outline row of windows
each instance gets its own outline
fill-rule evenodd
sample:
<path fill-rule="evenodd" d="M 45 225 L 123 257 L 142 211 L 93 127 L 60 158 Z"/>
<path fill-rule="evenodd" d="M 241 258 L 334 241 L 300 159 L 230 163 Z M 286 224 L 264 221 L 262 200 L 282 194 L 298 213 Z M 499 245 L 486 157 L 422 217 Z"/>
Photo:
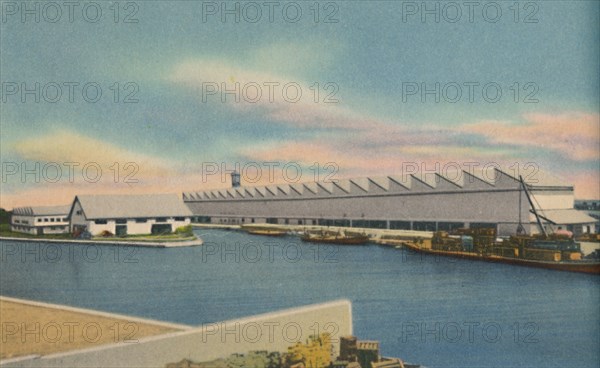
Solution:
<path fill-rule="evenodd" d="M 267 218 L 265 223 L 272 224 L 287 224 L 330 226 L 381 229 L 387 229 L 389 224 L 389 229 L 402 230 L 431 231 L 451 231 L 459 228 L 463 228 L 467 225 L 462 222 L 445 222 L 425 221 L 369 220 L 331 219 L 310 219 L 306 220 L 300 219 L 289 219 Z M 240 218 L 220 218 L 219 222 L 225 224 L 255 223 L 255 219 Z M 492 223 L 470 223 L 469 228 L 496 228 L 498 224 Z M 211 217 L 198 217 L 199 222 L 211 223 Z"/>
<path fill-rule="evenodd" d="M 13 230 L 24 231 L 25 231 L 29 232 L 31 229 L 31 227 L 23 226 L 13 226 Z M 48 227 L 44 227 L 51 230 L 67 230 L 68 228 L 68 226 L 50 226 Z M 40 227 L 37 228 L 40 229 Z"/>
<path fill-rule="evenodd" d="M 102 219 L 98 220 L 95 220 L 94 223 L 97 224 L 107 224 L 109 220 L 110 221 L 114 221 L 117 224 L 127 224 L 128 221 L 132 221 L 132 220 L 124 219 L 119 219 L 111 220 Z M 133 221 L 135 221 L 135 223 L 145 223 L 149 220 L 153 220 L 150 218 L 135 218 Z M 187 220 L 189 218 L 183 217 L 173 217 L 175 218 L 171 218 L 175 221 L 182 222 Z M 170 219 L 165 217 L 166 218 L 156 218 L 155 221 L 157 223 L 166 222 Z"/>
<path fill-rule="evenodd" d="M 51 218 L 46 217 L 44 218 L 37 218 L 37 222 L 66 222 L 68 218 L 64 217 L 49 217 Z"/>

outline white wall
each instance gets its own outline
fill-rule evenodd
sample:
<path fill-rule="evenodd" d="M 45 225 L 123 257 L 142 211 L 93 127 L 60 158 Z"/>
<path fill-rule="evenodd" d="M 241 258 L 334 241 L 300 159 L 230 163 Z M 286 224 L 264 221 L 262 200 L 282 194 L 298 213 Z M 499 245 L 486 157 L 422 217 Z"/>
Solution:
<path fill-rule="evenodd" d="M 38 359 L 29 357 L 7 363 L 3 361 L 3 367 L 91 367 L 163 367 L 167 364 L 187 359 L 195 361 L 208 361 L 222 357 L 226 357 L 233 353 L 246 353 L 250 351 L 262 350 L 286 352 L 288 347 L 298 341 L 304 343 L 309 336 L 315 333 L 316 326 L 319 326 L 319 332 L 336 331 L 332 338 L 338 341 L 341 336 L 352 334 L 352 314 L 350 301 L 341 300 L 328 303 L 301 307 L 234 320 L 207 324 L 191 330 L 142 339 L 137 343 L 117 343 L 102 347 L 46 356 Z M 334 342 L 334 351 L 339 352 L 339 343 Z"/>
<path fill-rule="evenodd" d="M 57 234 L 69 232 L 69 222 L 62 220 L 67 218 L 68 214 L 59 214 L 57 215 L 31 216 L 17 215 L 13 215 L 11 219 L 11 230 L 13 231 L 32 234 L 37 234 L 38 228 L 42 228 L 43 234 Z M 55 227 L 55 229 L 51 229 L 51 227 Z"/>
<path fill-rule="evenodd" d="M 82 211 L 82 208 L 78 200 L 74 204 L 71 215 L 70 222 L 71 231 L 73 231 L 75 227 L 80 226 L 86 226 L 87 228 L 88 223 Z"/>
<path fill-rule="evenodd" d="M 535 190 L 532 194 L 532 199 L 535 205 L 536 209 L 542 208 L 543 210 L 560 209 L 570 209 L 574 208 L 574 196 L 573 192 L 565 195 L 564 192 L 560 193 L 546 192 L 535 192 Z"/>
<path fill-rule="evenodd" d="M 127 219 L 127 224 L 117 224 L 115 219 L 107 220 L 107 224 L 96 224 L 94 220 L 88 221 L 88 231 L 93 235 L 97 235 L 106 230 L 115 235 L 117 225 L 127 225 L 127 234 L 131 235 L 140 234 L 151 234 L 152 225 L 157 224 L 171 224 L 173 232 L 179 227 L 185 226 L 190 224 L 190 218 L 186 217 L 184 221 L 175 221 L 174 218 L 167 218 L 167 222 L 157 222 L 155 218 L 146 219 L 146 222 L 140 223 L 136 222 L 135 219 Z"/>

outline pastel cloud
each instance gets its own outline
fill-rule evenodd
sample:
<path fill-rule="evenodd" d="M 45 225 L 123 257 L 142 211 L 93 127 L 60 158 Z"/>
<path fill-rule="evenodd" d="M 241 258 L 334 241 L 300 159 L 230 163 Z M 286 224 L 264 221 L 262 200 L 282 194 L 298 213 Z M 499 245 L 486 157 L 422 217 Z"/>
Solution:
<path fill-rule="evenodd" d="M 558 152 L 573 160 L 579 161 L 598 160 L 600 156 L 600 115 L 594 114 L 574 112 L 554 115 L 539 113 L 525 114 L 525 123 L 515 123 L 499 121 L 484 121 L 473 124 L 463 125 L 461 129 L 463 132 L 476 133 L 486 137 L 488 141 L 498 144 L 514 145 L 528 147 L 540 147 Z"/>
<path fill-rule="evenodd" d="M 102 167 L 111 167 L 115 162 L 123 165 L 128 162 L 132 162 L 138 165 L 140 169 L 140 174 L 147 175 L 162 175 L 174 172 L 173 164 L 163 159 L 135 152 L 104 141 L 67 130 L 59 130 L 49 134 L 17 141 L 13 146 L 14 152 L 24 159 L 29 161 L 62 163 L 73 162 L 83 165 L 90 163 L 96 163 Z"/>
<path fill-rule="evenodd" d="M 15 174 L 7 175 L 7 180 L 2 189 L 2 206 L 6 208 L 27 205 L 51 205 L 68 203 L 76 194 L 111 193 L 135 193 L 180 192 L 186 183 L 199 182 L 194 178 L 190 179 L 178 163 L 171 162 L 158 157 L 140 153 L 99 139 L 90 137 L 68 130 L 60 130 L 43 135 L 19 140 L 12 143 L 9 151 L 14 159 L 17 168 Z M 23 164 L 30 174 L 22 176 Z"/>
<path fill-rule="evenodd" d="M 316 86 L 291 75 L 277 74 L 242 67 L 217 60 L 195 59 L 178 64 L 167 78 L 172 82 L 192 89 L 203 103 L 223 103 L 223 97 L 227 106 L 242 112 L 255 112 L 271 122 L 293 126 L 299 128 L 320 128 L 353 129 L 357 130 L 383 128 L 381 123 L 340 106 L 340 93 L 329 96 L 337 85 L 322 85 Z M 223 87 L 237 92 L 225 96 Z M 209 88 L 218 88 L 217 94 L 210 94 Z M 238 94 L 238 101 L 234 98 Z"/>

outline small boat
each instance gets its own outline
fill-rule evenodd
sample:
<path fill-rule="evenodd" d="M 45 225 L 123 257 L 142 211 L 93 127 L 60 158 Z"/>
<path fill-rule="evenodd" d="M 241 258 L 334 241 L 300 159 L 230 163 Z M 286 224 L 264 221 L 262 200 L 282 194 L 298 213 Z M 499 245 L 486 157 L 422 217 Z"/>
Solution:
<path fill-rule="evenodd" d="M 361 245 L 366 243 L 369 241 L 369 237 L 365 234 L 347 234 L 343 232 L 331 233 L 323 232 L 318 233 L 305 233 L 301 238 L 302 241 L 308 242 L 325 243 L 334 244 L 357 245 Z"/>
<path fill-rule="evenodd" d="M 246 229 L 247 233 L 254 235 L 271 236 L 276 236 L 276 237 L 280 236 L 284 236 L 288 233 L 284 230 L 272 229 Z"/>

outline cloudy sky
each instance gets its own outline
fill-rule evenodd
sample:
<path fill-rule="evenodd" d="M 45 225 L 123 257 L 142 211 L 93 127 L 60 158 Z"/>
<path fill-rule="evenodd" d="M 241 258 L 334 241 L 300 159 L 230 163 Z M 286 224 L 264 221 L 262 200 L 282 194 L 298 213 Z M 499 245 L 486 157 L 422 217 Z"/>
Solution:
<path fill-rule="evenodd" d="M 273 172 L 278 181 L 283 180 L 281 167 L 288 162 L 302 169 L 301 181 L 314 180 L 316 163 L 324 176 L 334 170 L 326 164 L 336 163 L 335 178 L 372 175 L 399 174 L 407 163 L 443 168 L 448 162 L 491 164 L 524 168 L 529 162 L 575 185 L 577 198 L 600 198 L 599 23 L 599 3 L 595 1 L 504 2 L 486 3 L 470 8 L 461 3 L 428 2 L 428 9 L 421 8 L 421 2 L 365 1 L 248 3 L 139 1 L 77 6 L 71 9 L 59 2 L 23 10 L 21 3 L 3 2 L 0 38 L 2 207 L 68 203 L 76 193 L 176 192 L 229 186 L 217 175 L 206 175 L 210 166 L 224 164 L 226 169 L 255 163 L 263 167 L 260 183 L 268 180 L 267 162 L 281 163 Z"/>

